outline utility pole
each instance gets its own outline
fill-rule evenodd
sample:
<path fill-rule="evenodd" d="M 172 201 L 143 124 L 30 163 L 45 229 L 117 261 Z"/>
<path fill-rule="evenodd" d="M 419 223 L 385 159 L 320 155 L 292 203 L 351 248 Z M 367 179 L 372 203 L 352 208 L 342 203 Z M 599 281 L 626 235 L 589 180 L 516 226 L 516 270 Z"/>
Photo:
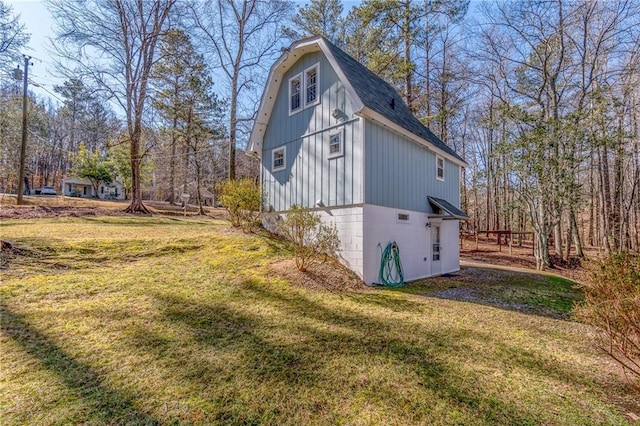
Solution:
<path fill-rule="evenodd" d="M 23 203 L 24 182 L 25 174 L 25 162 L 27 138 L 27 97 L 28 75 L 28 68 L 31 57 L 24 54 L 24 65 L 23 98 L 23 109 L 22 132 L 22 139 L 20 156 L 19 177 L 18 184 L 17 205 L 22 205 Z"/>

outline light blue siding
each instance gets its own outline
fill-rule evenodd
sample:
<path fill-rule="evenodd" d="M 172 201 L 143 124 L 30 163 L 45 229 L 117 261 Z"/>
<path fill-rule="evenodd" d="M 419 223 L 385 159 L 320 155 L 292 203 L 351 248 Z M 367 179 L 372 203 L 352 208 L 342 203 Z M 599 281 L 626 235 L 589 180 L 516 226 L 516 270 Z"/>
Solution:
<path fill-rule="evenodd" d="M 363 202 L 362 188 L 363 166 L 362 150 L 361 119 L 353 115 L 350 101 L 347 97 L 345 88 L 324 56 L 317 52 L 303 56 L 283 77 L 263 141 L 262 164 L 262 179 L 266 207 L 271 207 L 276 211 L 286 211 L 294 204 L 312 208 L 319 199 L 327 206 L 334 206 L 358 204 Z M 320 103 L 289 115 L 289 78 L 319 63 L 319 83 Z M 336 158 L 328 158 L 329 136 L 336 132 L 342 132 L 344 154 Z M 272 172 L 272 149 L 286 146 L 285 170 Z M 331 116 L 335 108 L 339 112 L 338 118 Z"/>
<path fill-rule="evenodd" d="M 286 72 L 282 79 L 265 134 L 263 142 L 263 149 L 268 150 L 294 140 L 306 134 L 312 133 L 353 118 L 353 113 L 351 103 L 347 96 L 345 88 L 335 72 L 323 54 L 318 52 L 305 55 Z M 319 89 L 320 103 L 289 115 L 289 79 L 317 63 L 319 64 Z M 331 117 L 335 108 L 341 115 L 337 118 Z"/>
<path fill-rule="evenodd" d="M 436 180 L 436 157 L 435 153 L 375 122 L 367 119 L 365 127 L 365 203 L 407 210 L 427 212 L 434 212 L 426 199 L 428 195 L 444 199 L 459 207 L 460 203 L 459 187 L 460 171 L 459 166 L 445 159 L 444 181 Z"/>
<path fill-rule="evenodd" d="M 294 140 L 283 145 L 286 146 L 285 170 L 271 172 L 271 151 L 264 152 L 262 174 L 262 182 L 267 206 L 271 206 L 276 211 L 286 211 L 294 204 L 313 208 L 317 200 L 321 200 L 325 206 L 349 205 L 362 203 L 362 165 L 360 120 L 356 119 L 343 125 Z M 329 138 L 335 131 L 343 131 L 343 155 L 336 158 L 328 158 Z"/>
<path fill-rule="evenodd" d="M 318 200 L 329 207 L 364 203 L 406 210 L 429 212 L 433 211 L 427 200 L 427 196 L 442 198 L 457 206 L 460 204 L 459 185 L 459 166 L 445 158 L 444 182 L 436 180 L 436 157 L 434 152 L 373 121 L 361 118 L 353 114 L 351 102 L 342 83 L 323 54 L 317 52 L 304 55 L 283 76 L 263 141 L 262 164 L 262 181 L 265 194 L 265 207 L 271 207 L 276 211 L 286 211 L 294 204 L 313 208 Z M 318 63 L 320 103 L 289 115 L 289 78 Z M 328 159 L 329 136 L 337 131 L 342 132 L 344 156 Z M 272 172 L 272 151 L 286 145 L 285 170 Z M 333 117 L 334 110 L 338 110 L 338 117 Z"/>

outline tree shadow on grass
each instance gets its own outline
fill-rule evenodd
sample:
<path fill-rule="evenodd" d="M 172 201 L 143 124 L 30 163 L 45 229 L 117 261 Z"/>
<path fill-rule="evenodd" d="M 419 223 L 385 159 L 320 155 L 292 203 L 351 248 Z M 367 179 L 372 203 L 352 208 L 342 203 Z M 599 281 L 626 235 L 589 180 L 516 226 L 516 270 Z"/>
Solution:
<path fill-rule="evenodd" d="M 289 350 L 287 346 L 271 342 L 261 332 L 255 331 L 264 327 L 260 318 L 249 315 L 243 312 L 220 303 L 205 303 L 195 302 L 178 296 L 156 295 L 156 299 L 160 301 L 164 309 L 164 315 L 172 322 L 180 323 L 188 326 L 191 338 L 198 344 L 223 350 L 230 350 L 242 355 L 242 360 L 247 368 L 264 379 L 283 380 L 292 384 L 296 382 L 311 382 L 315 380 L 316 373 L 313 369 L 307 370 L 303 368 L 304 362 L 298 358 L 297 353 Z M 291 367 L 298 367 L 297 371 Z"/>
<path fill-rule="evenodd" d="M 386 309 L 395 313 L 407 313 L 418 314 L 424 311 L 427 305 L 405 297 L 397 297 L 392 293 L 387 292 L 387 290 L 379 289 L 368 291 L 369 292 L 345 292 L 343 296 L 356 303 L 362 305 L 367 305 L 373 308 L 379 308 Z"/>
<path fill-rule="evenodd" d="M 178 337 L 170 338 L 141 327 L 130 335 L 131 344 L 153 354 L 156 359 L 168 368 L 176 378 L 176 386 L 192 388 L 191 401 L 204 399 L 210 411 L 199 414 L 205 423 L 220 424 L 280 424 L 272 420 L 273 413 L 278 411 L 283 398 L 276 393 L 261 393 L 253 388 L 279 388 L 283 382 L 293 395 L 317 382 L 319 373 L 307 362 L 304 351 L 296 351 L 284 344 L 272 341 L 263 334 L 263 325 L 260 318 L 247 314 L 242 310 L 234 309 L 219 301 L 202 302 L 180 296 L 157 293 L 153 295 L 165 319 L 182 331 Z M 189 406 L 184 412 L 199 412 L 202 408 L 187 401 L 177 402 Z M 252 392 L 263 402 L 259 406 L 252 402 Z"/>
<path fill-rule="evenodd" d="M 1 330 L 4 334 L 15 341 L 26 352 L 39 360 L 42 366 L 59 377 L 74 394 L 81 398 L 91 407 L 91 411 L 84 416 L 73 420 L 79 423 L 92 422 L 103 424 L 155 425 L 160 423 L 148 414 L 140 411 L 136 408 L 132 398 L 108 386 L 92 368 L 70 356 L 43 334 L 30 325 L 23 316 L 13 311 L 5 303 L 0 303 Z M 72 419 L 61 419 L 61 423 L 68 423 Z"/>
<path fill-rule="evenodd" d="M 351 310 L 343 311 L 338 307 L 334 309 L 302 295 L 246 282 L 243 286 L 247 304 L 267 304 L 279 313 L 277 321 L 269 315 L 234 307 L 221 301 L 203 302 L 175 295 L 155 294 L 166 319 L 189 329 L 188 335 L 205 348 L 204 354 L 189 352 L 189 368 L 183 370 L 183 378 L 204 388 L 212 383 L 224 383 L 226 395 L 211 392 L 208 397 L 216 401 L 220 412 L 212 414 L 216 421 L 253 422 L 262 420 L 261 415 L 277 403 L 271 394 L 255 395 L 264 404 L 259 408 L 246 406 L 236 400 L 234 407 L 225 407 L 222 401 L 242 392 L 240 383 L 253 383 L 258 390 L 268 388 L 272 385 L 291 397 L 317 392 L 329 400 L 344 398 L 339 405 L 358 404 L 358 398 L 370 395 L 370 403 L 383 413 L 396 413 L 400 416 L 412 413 L 409 404 L 428 413 L 429 407 L 424 405 L 428 395 L 435 395 L 454 411 L 458 410 L 489 424 L 536 424 L 535 413 L 522 413 L 498 397 L 484 392 L 475 385 L 470 386 L 468 377 L 443 357 L 443 349 L 463 345 L 469 331 L 452 328 L 425 331 L 421 339 L 413 339 L 398 332 L 399 323 Z M 346 371 L 360 366 L 354 360 L 389 366 L 395 371 L 390 376 L 369 377 L 369 370 L 362 373 L 376 383 L 374 389 L 345 374 L 336 378 L 334 368 Z M 156 355 L 174 357 L 170 362 L 176 366 L 188 361 L 174 350 L 185 342 L 169 342 L 153 337 L 141 329 L 138 337 L 148 335 L 151 350 L 158 350 Z M 231 354 L 232 366 L 212 362 L 211 353 Z M 415 391 L 426 396 L 421 400 L 405 390 L 398 392 L 397 383 L 407 381 Z M 328 421 L 338 421 L 340 413 L 323 413 Z M 312 395 L 309 400 L 295 401 L 291 407 L 295 411 L 296 404 L 314 404 Z M 296 413 L 281 413 L 280 419 L 292 420 Z M 286 328 L 277 334 L 272 331 L 278 327 Z"/>
<path fill-rule="evenodd" d="M 246 295 L 255 294 L 255 300 L 269 300 L 282 306 L 292 314 L 299 314 L 331 324 L 337 324 L 349 327 L 358 332 L 368 341 L 379 341 L 381 347 L 386 347 L 388 342 L 394 342 L 400 346 L 412 345 L 412 343 L 400 338 L 389 339 L 386 334 L 398 336 L 395 332 L 401 326 L 396 322 L 352 311 L 342 311 L 314 301 L 300 294 L 292 294 L 245 282 L 243 288 Z M 593 379 L 572 369 L 569 364 L 563 365 L 553 358 L 544 356 L 537 351 L 524 349 L 509 342 L 497 340 L 488 333 L 483 333 L 477 330 L 472 331 L 458 327 L 441 328 L 438 333 L 429 329 L 429 341 L 444 348 L 464 350 L 466 342 L 473 340 L 478 341 L 522 367 L 534 373 L 549 372 L 556 379 L 579 386 L 589 386 Z M 418 303 L 395 298 L 382 293 L 369 293 L 353 299 L 358 303 L 364 303 L 389 309 L 398 312 L 410 312 L 417 315 L 426 307 Z M 403 351 L 402 354 L 423 351 L 421 345 L 415 345 L 415 350 Z M 398 305 L 396 309 L 392 307 L 394 303 Z M 378 303 L 372 301 L 378 298 Z M 372 353 L 376 352 L 374 346 Z"/>

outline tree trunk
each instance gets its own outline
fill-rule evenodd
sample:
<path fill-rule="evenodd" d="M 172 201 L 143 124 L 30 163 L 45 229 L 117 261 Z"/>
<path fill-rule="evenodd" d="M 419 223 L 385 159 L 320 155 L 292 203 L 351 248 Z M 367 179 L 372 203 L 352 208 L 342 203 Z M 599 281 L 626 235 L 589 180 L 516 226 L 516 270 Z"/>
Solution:
<path fill-rule="evenodd" d="M 411 54 L 411 5 L 409 0 L 405 0 L 403 5 L 404 9 L 403 24 L 402 24 L 404 55 L 404 63 L 405 67 L 404 72 L 405 94 L 405 103 L 414 114 L 416 110 L 413 100 Z"/>
<path fill-rule="evenodd" d="M 170 170 L 170 178 L 169 199 L 169 203 L 174 206 L 175 202 L 175 168 L 176 158 L 175 160 L 176 152 L 176 144 L 177 118 L 174 113 L 173 124 L 171 139 L 171 154 L 169 166 Z"/>
<path fill-rule="evenodd" d="M 594 190 L 594 165 L 593 150 L 590 155 L 589 178 L 589 210 L 588 233 L 588 244 L 593 247 L 595 244 L 596 239 L 595 234 L 595 230 L 596 212 L 597 208 L 596 203 L 596 194 Z"/>
<path fill-rule="evenodd" d="M 196 182 L 197 194 L 198 210 L 200 215 L 205 215 L 205 210 L 204 212 L 201 193 L 201 166 L 199 161 L 197 157 L 197 153 L 194 153 L 194 158 L 196 170 Z"/>
<path fill-rule="evenodd" d="M 632 236 L 633 245 L 632 249 L 635 251 L 640 251 L 640 189 L 636 188 L 634 196 L 630 198 L 633 214 L 633 238 Z M 636 185 L 640 185 L 640 138 L 636 127 L 635 135 L 636 135 L 634 146 L 634 152 L 633 156 L 634 160 L 634 174 L 636 177 Z"/>
<path fill-rule="evenodd" d="M 135 126 L 131 136 L 130 154 L 131 158 L 130 162 L 131 166 L 131 180 L 132 184 L 131 193 L 131 202 L 125 211 L 126 213 L 143 214 L 150 214 L 150 212 L 142 202 L 141 187 L 141 177 L 140 170 L 141 162 L 140 149 L 141 129 L 139 126 Z"/>
<path fill-rule="evenodd" d="M 237 100 L 238 70 L 233 75 L 231 82 L 230 116 L 229 143 L 229 175 L 228 173 L 229 180 L 234 180 L 236 177 L 236 162 L 235 158 L 236 150 L 237 111 Z"/>
<path fill-rule="evenodd" d="M 624 178 L 623 169 L 623 158 L 624 154 L 623 149 L 623 141 L 617 140 L 614 154 L 613 171 L 613 190 L 612 207 L 610 211 L 611 215 L 611 232 L 613 239 L 613 249 L 617 252 L 624 248 L 623 241 L 622 212 L 624 208 L 623 195 Z M 618 130 L 618 134 L 621 134 L 622 130 L 619 126 Z"/>
<path fill-rule="evenodd" d="M 425 11 L 426 9 L 425 18 L 425 34 L 427 34 L 424 45 L 425 47 L 425 94 L 425 114 L 428 126 L 430 127 L 431 115 L 431 83 L 430 85 L 431 77 L 431 65 L 430 61 L 431 51 L 430 23 L 431 0 L 426 0 Z"/>
<path fill-rule="evenodd" d="M 579 258 L 584 259 L 585 255 L 583 249 L 582 239 L 580 235 L 575 212 L 572 208 L 569 213 L 570 215 L 570 225 L 572 232 L 572 237 L 576 250 L 576 254 Z"/>
<path fill-rule="evenodd" d="M 534 225 L 534 255 L 536 263 L 536 269 L 541 271 L 551 266 L 551 264 L 549 261 L 548 242 L 547 233 L 542 230 L 537 229 Z"/>
<path fill-rule="evenodd" d="M 598 150 L 600 163 L 599 171 L 600 173 L 600 189 L 602 210 L 603 230 L 602 235 L 604 247 L 607 253 L 612 252 L 612 228 L 611 224 L 612 216 L 611 210 L 613 209 L 612 205 L 610 180 L 609 178 L 608 153 L 607 146 L 603 144 L 602 151 Z"/>
<path fill-rule="evenodd" d="M 546 222 L 544 207 L 541 201 L 542 200 L 530 199 L 527 202 L 529 206 L 530 214 L 532 222 L 532 226 L 534 233 L 534 254 L 537 270 L 543 270 L 548 267 L 551 267 L 551 263 L 549 258 L 548 243 L 548 230 Z"/>
<path fill-rule="evenodd" d="M 571 221 L 570 220 L 567 228 L 566 231 L 566 242 L 562 256 L 562 260 L 567 263 L 569 262 L 572 245 L 572 239 L 573 233 Z"/>

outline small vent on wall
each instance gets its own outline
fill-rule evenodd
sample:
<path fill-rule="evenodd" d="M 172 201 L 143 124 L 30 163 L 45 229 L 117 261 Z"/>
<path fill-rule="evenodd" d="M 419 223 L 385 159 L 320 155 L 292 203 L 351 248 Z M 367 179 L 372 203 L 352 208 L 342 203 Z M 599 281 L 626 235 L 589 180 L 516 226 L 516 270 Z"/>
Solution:
<path fill-rule="evenodd" d="M 397 215 L 397 219 L 400 221 L 408 221 L 409 219 L 409 214 L 402 213 L 398 213 Z"/>

